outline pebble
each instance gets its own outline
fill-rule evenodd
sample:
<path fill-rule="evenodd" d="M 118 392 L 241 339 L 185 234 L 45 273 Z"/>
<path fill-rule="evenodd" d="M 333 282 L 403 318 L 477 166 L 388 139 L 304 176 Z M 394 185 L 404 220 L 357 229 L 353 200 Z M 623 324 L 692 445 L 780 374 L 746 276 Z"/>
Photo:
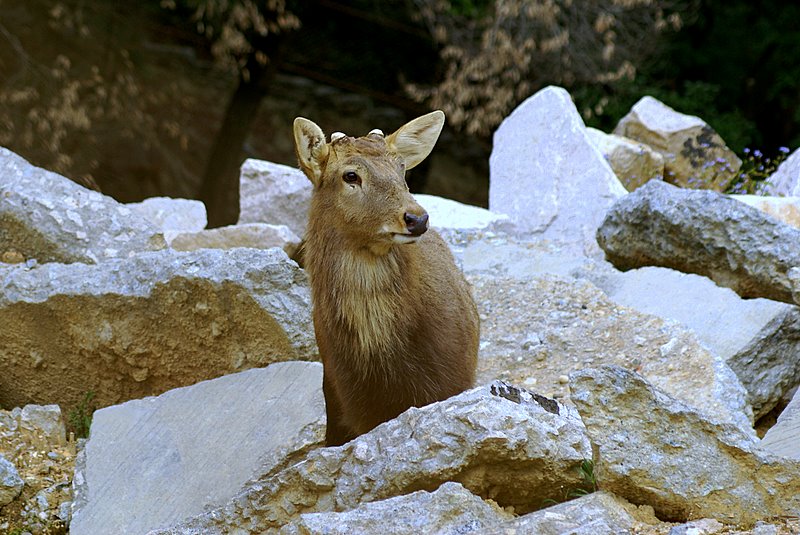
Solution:
<path fill-rule="evenodd" d="M 558 378 L 558 382 L 562 384 L 567 384 L 569 381 L 569 377 L 566 375 L 560 375 Z"/>

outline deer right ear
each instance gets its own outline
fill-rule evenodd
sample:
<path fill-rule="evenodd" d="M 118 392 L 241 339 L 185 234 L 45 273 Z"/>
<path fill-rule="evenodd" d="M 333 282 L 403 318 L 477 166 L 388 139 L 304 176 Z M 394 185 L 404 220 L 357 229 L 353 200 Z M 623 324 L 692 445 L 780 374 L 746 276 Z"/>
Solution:
<path fill-rule="evenodd" d="M 299 165 L 301 169 L 316 187 L 318 185 L 322 175 L 322 171 L 327 160 L 329 152 L 329 148 L 325 141 L 324 134 L 318 125 L 311 121 L 302 117 L 298 117 L 294 120 L 293 127 L 296 153 L 298 158 Z"/>

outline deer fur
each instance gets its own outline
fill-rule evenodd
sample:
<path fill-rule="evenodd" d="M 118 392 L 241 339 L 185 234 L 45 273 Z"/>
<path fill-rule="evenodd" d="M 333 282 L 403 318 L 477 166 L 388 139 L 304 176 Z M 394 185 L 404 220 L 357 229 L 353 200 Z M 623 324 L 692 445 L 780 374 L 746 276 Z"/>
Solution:
<path fill-rule="evenodd" d="M 356 139 L 336 132 L 328 144 L 320 127 L 305 118 L 294 119 L 294 136 L 299 165 L 314 186 L 304 247 L 305 267 L 311 279 L 315 333 L 324 368 L 323 385 L 327 416 L 326 444 L 330 446 L 342 444 L 409 409 L 448 398 L 473 386 L 479 341 L 479 317 L 468 286 L 444 240 L 433 230 L 427 230 L 427 214 L 408 191 L 404 172 L 421 162 L 432 150 L 444 122 L 444 113 L 437 111 L 415 119 L 387 137 L 378 129 Z"/>

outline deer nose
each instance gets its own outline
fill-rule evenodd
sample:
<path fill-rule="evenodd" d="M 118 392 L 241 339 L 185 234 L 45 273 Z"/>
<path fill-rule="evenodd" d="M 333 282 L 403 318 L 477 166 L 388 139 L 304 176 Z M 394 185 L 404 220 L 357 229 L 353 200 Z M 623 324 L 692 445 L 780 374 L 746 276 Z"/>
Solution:
<path fill-rule="evenodd" d="M 428 228 L 428 221 L 429 217 L 427 213 L 419 216 L 406 212 L 404 215 L 404 221 L 408 230 L 412 236 L 419 236 L 426 232 Z"/>

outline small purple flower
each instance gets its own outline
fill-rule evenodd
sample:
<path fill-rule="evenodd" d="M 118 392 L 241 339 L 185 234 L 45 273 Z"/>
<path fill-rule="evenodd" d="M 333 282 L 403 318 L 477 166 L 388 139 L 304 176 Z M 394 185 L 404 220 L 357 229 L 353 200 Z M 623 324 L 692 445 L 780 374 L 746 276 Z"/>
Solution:
<path fill-rule="evenodd" d="M 726 159 L 722 157 L 717 157 L 716 160 L 716 162 L 722 164 L 727 163 Z"/>
<path fill-rule="evenodd" d="M 747 174 L 745 173 L 741 173 L 739 176 L 739 178 L 743 179 L 747 178 Z"/>
<path fill-rule="evenodd" d="M 787 154 L 791 151 L 790 150 L 788 147 L 782 146 L 778 149 L 781 153 L 786 154 Z"/>
<path fill-rule="evenodd" d="M 759 165 L 757 169 L 758 171 L 762 171 L 764 170 L 764 166 L 763 165 Z"/>
<path fill-rule="evenodd" d="M 753 152 L 753 155 L 757 158 L 761 158 L 763 155 L 761 151 L 757 149 Z"/>
<path fill-rule="evenodd" d="M 746 147 L 745 147 L 743 151 L 745 155 L 750 153 L 750 149 Z"/>

